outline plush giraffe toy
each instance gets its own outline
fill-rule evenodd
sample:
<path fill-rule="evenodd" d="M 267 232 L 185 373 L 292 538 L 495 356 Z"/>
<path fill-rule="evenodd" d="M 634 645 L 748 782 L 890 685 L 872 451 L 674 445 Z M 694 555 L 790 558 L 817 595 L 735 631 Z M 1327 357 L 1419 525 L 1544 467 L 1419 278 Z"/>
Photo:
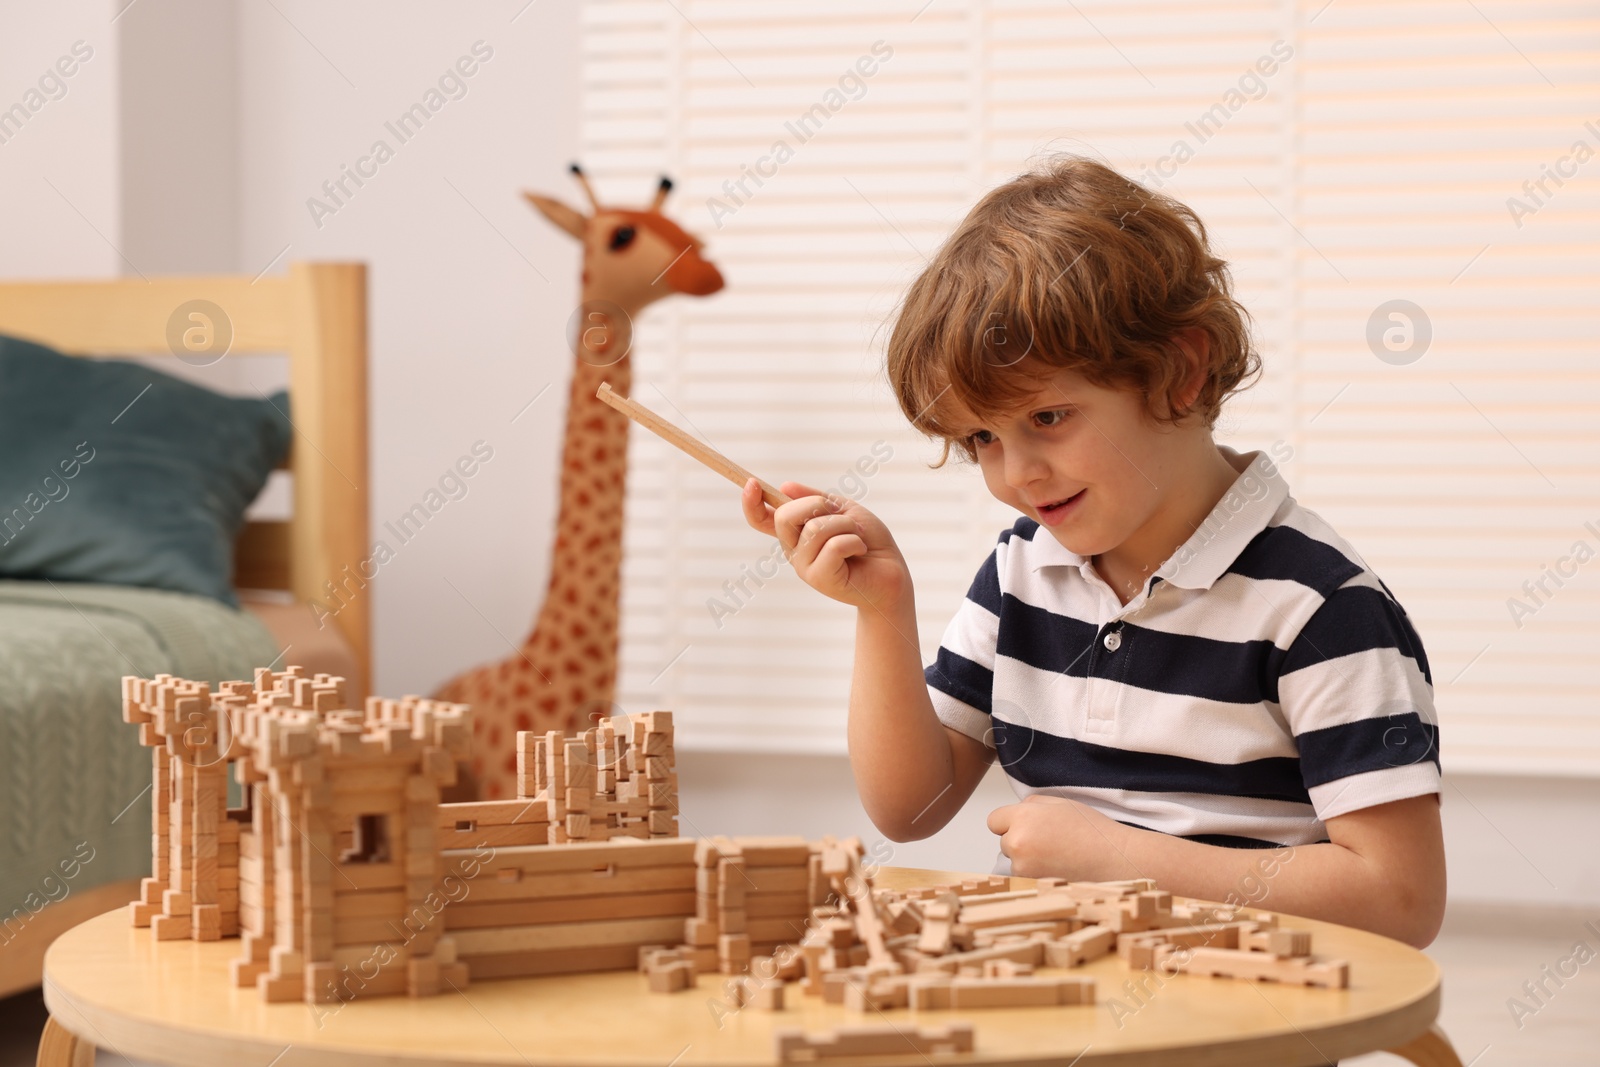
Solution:
<path fill-rule="evenodd" d="M 475 741 L 471 773 L 480 799 L 496 799 L 516 796 L 515 733 L 520 730 L 575 732 L 612 713 L 616 673 L 623 504 L 628 418 L 595 398 L 602 380 L 623 396 L 631 392 L 631 320 L 646 306 L 675 292 L 704 297 L 724 286 L 718 269 L 701 255 L 702 244 L 660 212 L 673 183 L 664 176 L 648 209 L 636 210 L 600 206 L 580 166 L 570 167 L 592 208 L 588 216 L 555 199 L 531 193 L 523 194 L 547 219 L 582 243 L 581 305 L 572 346 L 575 356 L 563 445 L 556 541 L 546 595 L 533 629 L 516 654 L 457 675 L 434 694 L 437 699 L 472 704 Z"/>

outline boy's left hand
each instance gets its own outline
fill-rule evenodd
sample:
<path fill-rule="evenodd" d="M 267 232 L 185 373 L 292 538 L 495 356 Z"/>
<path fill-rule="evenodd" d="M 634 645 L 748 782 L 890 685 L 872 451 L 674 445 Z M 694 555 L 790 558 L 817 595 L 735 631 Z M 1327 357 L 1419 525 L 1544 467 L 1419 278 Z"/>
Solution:
<path fill-rule="evenodd" d="M 1129 863 L 1122 857 L 1118 840 L 1127 828 L 1087 805 L 1065 798 L 1035 794 L 1018 803 L 997 808 L 988 818 L 988 828 L 1000 837 L 1000 849 L 1011 861 L 1011 874 L 1020 877 L 1053 877 L 1084 881 L 1105 881 L 1128 877 Z"/>

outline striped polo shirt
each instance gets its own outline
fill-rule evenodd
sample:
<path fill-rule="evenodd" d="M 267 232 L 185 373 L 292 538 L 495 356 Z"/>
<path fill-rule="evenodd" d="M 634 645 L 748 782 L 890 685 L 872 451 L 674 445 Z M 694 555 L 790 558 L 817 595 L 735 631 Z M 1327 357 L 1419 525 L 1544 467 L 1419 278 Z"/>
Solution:
<path fill-rule="evenodd" d="M 1251 848 L 1327 841 L 1325 820 L 1370 806 L 1438 792 L 1440 776 L 1431 676 L 1422 644 L 1402 607 L 1356 552 L 1317 515 L 1297 504 L 1270 458 L 1221 450 L 1240 475 L 1200 527 L 1125 606 L 1087 559 L 1070 552 L 1034 520 L 1022 517 L 1002 533 L 951 622 L 924 679 L 940 721 L 994 749 L 1019 796 L 1040 793 L 1076 799 L 1123 823 L 1213 844 Z"/>

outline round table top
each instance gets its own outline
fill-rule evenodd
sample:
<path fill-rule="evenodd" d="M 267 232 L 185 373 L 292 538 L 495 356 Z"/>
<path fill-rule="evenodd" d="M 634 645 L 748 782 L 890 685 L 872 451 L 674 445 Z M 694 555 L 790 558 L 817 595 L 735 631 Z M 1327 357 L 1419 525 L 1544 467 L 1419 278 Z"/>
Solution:
<path fill-rule="evenodd" d="M 971 1054 L 880 1056 L 855 1061 L 882 1067 L 928 1067 L 937 1062 L 1019 1065 L 1117 1064 L 1184 1067 L 1317 1064 L 1403 1044 L 1430 1028 L 1438 1012 L 1441 979 L 1435 962 L 1418 950 L 1368 932 L 1295 917 L 1284 925 L 1312 930 L 1314 954 L 1350 962 L 1350 988 L 1335 990 L 1132 970 L 1114 954 L 1069 972 L 1098 978 L 1097 1002 L 1093 1006 L 918 1012 L 902 1009 L 863 1015 L 788 988 L 785 1011 L 730 1010 L 719 975 L 701 975 L 696 988 L 676 994 L 650 994 L 641 975 L 628 971 L 482 981 L 436 997 L 373 996 L 338 1005 L 266 1004 L 255 991 L 232 986 L 228 963 L 240 953 L 239 940 L 157 942 L 120 908 L 75 927 L 56 941 L 46 957 L 44 999 L 55 1021 L 94 1045 L 123 1056 L 198 1067 L 316 1067 L 351 1064 L 432 1067 L 465 1064 L 516 1064 L 530 1067 L 768 1067 L 776 1062 L 774 1030 L 802 1027 L 808 1034 L 859 1025 L 937 1026 L 961 1020 L 975 1027 L 975 1051 Z M 876 884 L 901 887 L 957 882 L 972 875 L 884 868 Z"/>

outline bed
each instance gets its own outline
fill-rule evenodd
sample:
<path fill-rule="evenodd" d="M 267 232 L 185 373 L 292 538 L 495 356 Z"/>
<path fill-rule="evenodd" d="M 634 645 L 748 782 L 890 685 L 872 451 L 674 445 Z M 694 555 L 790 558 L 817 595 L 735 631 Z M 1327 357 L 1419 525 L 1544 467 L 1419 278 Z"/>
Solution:
<path fill-rule="evenodd" d="M 0 283 L 0 333 L 45 344 L 75 357 L 169 355 L 168 322 L 176 307 L 203 299 L 226 309 L 234 331 L 228 356 L 286 354 L 294 429 L 285 466 L 292 483 L 292 513 L 284 520 L 247 522 L 236 544 L 234 579 L 243 610 L 200 596 L 127 586 L 0 580 L 0 871 L 0 997 L 39 984 L 44 950 L 58 934 L 80 921 L 134 899 L 150 861 L 149 757 L 120 716 L 120 676 L 163 672 L 214 680 L 244 676 L 288 652 L 293 662 L 346 675 L 357 698 L 370 678 L 370 599 L 348 596 L 322 626 L 310 604 L 328 600 L 325 584 L 368 554 L 366 271 L 356 263 L 293 263 L 282 277 L 235 276 Z"/>

